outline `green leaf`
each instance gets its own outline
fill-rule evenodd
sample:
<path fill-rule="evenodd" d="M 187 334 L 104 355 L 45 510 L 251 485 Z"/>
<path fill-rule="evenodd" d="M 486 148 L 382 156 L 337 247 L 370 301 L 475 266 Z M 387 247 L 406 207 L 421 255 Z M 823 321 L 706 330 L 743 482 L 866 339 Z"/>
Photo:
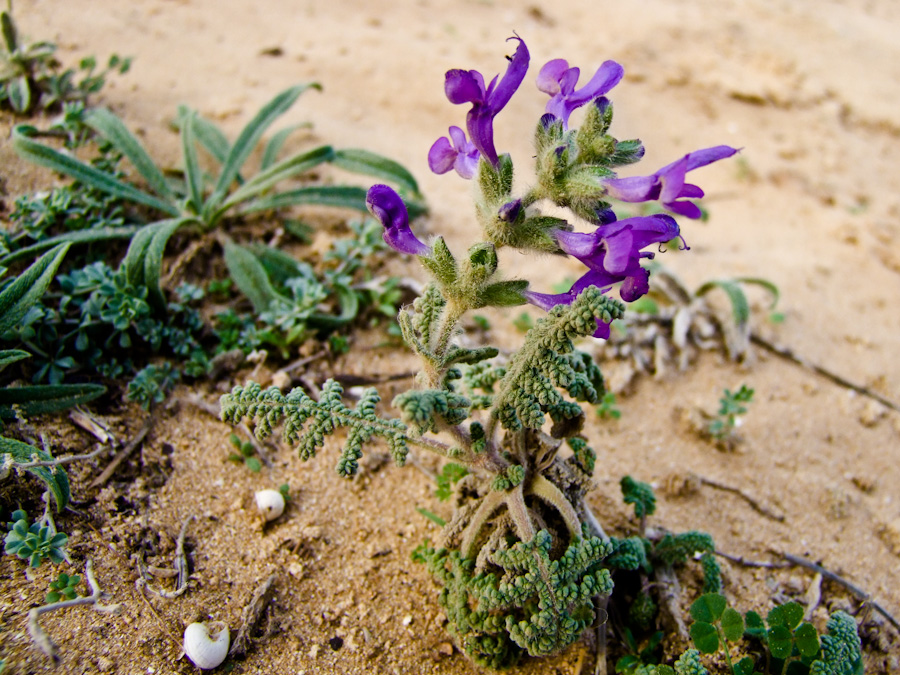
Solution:
<path fill-rule="evenodd" d="M 120 181 L 109 173 L 100 170 L 64 153 L 32 140 L 27 137 L 30 128 L 25 125 L 19 125 L 14 128 L 12 135 L 12 145 L 16 152 L 26 160 L 66 175 L 87 185 L 109 194 L 176 216 L 181 215 L 175 205 L 162 200 L 129 184 Z"/>
<path fill-rule="evenodd" d="M 446 521 L 442 518 L 436 514 L 424 508 L 420 507 L 416 507 L 416 511 L 439 526 L 439 527 L 443 527 L 446 525 Z"/>
<path fill-rule="evenodd" d="M 260 460 L 254 457 L 249 457 L 244 460 L 246 466 L 251 472 L 258 473 L 261 471 L 262 466 Z"/>
<path fill-rule="evenodd" d="M 199 214 L 203 207 L 203 176 L 199 163 L 195 141 L 195 116 L 194 112 L 189 112 L 183 119 L 181 131 L 185 178 L 189 195 L 189 203 L 193 212 Z"/>
<path fill-rule="evenodd" d="M 524 280 L 510 280 L 491 284 L 482 289 L 478 298 L 478 307 L 498 307 L 517 306 L 525 303 L 525 299 L 521 292 L 526 290 L 528 286 L 528 282 Z"/>
<path fill-rule="evenodd" d="M 722 617 L 727 605 L 726 598 L 719 594 L 709 593 L 701 596 L 691 605 L 690 614 L 695 621 L 713 623 L 717 621 Z"/>
<path fill-rule="evenodd" d="M 397 162 L 372 152 L 360 149 L 344 149 L 336 152 L 333 161 L 334 165 L 351 172 L 372 176 L 397 185 L 403 189 L 415 194 L 419 194 L 418 184 L 410 172 Z"/>
<path fill-rule="evenodd" d="M 8 350 L 0 350 L 0 370 L 15 362 L 31 357 L 30 353 L 22 350 L 14 349 Z"/>
<path fill-rule="evenodd" d="M 186 223 L 191 222 L 194 218 L 176 218 L 159 221 L 144 227 L 133 237 L 120 268 L 124 272 L 129 283 L 136 286 L 146 285 L 149 295 L 149 301 L 160 311 L 166 311 L 166 302 L 159 283 L 163 256 L 166 244 L 174 232 Z"/>
<path fill-rule="evenodd" d="M 808 622 L 804 622 L 794 631 L 794 636 L 797 647 L 801 655 L 805 657 L 814 657 L 818 653 L 820 646 L 818 634 L 814 626 Z"/>
<path fill-rule="evenodd" d="M 749 636 L 764 640 L 766 634 L 765 626 L 761 617 L 756 611 L 748 611 L 745 616 L 745 631 Z"/>
<path fill-rule="evenodd" d="M 227 239 L 224 245 L 224 260 L 231 276 L 237 286 L 250 300 L 257 314 L 267 311 L 272 302 L 282 298 L 273 287 L 262 264 L 251 251 Z"/>
<path fill-rule="evenodd" d="M 260 166 L 260 170 L 264 170 L 276 163 L 277 157 L 288 137 L 298 128 L 311 126 L 307 123 L 302 124 L 295 124 L 281 130 L 274 135 L 266 144 Z"/>
<path fill-rule="evenodd" d="M 107 389 L 103 386 L 98 384 L 84 383 L 77 384 L 40 385 L 17 387 L 5 387 L 0 390 L 0 419 L 6 421 L 16 419 L 16 412 L 13 406 L 26 417 L 63 410 L 92 400 L 103 394 Z"/>
<path fill-rule="evenodd" d="M 793 648 L 793 639 L 790 630 L 785 626 L 780 624 L 769 628 L 767 632 L 767 637 L 769 649 L 771 653 L 775 658 L 784 659 L 790 656 Z"/>
<path fill-rule="evenodd" d="M 0 14 L 0 27 L 2 27 L 2 32 L 7 51 L 11 53 L 15 52 L 18 47 L 17 31 L 13 20 L 9 12 L 3 10 Z"/>
<path fill-rule="evenodd" d="M 69 244 L 62 244 L 47 252 L 20 275 L 0 293 L 0 335 L 19 323 L 30 307 L 38 302 L 54 277 L 56 271 L 68 251 Z"/>
<path fill-rule="evenodd" d="M 304 173 L 321 164 L 330 161 L 334 155 L 334 149 L 330 146 L 322 146 L 308 152 L 292 156 L 270 166 L 257 174 L 232 193 L 218 209 L 217 203 L 212 203 L 221 213 L 241 202 L 246 201 L 261 194 L 283 180 Z"/>
<path fill-rule="evenodd" d="M 31 108 L 31 89 L 28 77 L 24 75 L 17 78 L 10 80 L 7 85 L 7 95 L 11 106 L 16 113 L 25 113 Z"/>
<path fill-rule="evenodd" d="M 224 163 L 230 149 L 230 144 L 227 138 L 220 128 L 194 111 L 183 108 L 179 110 L 179 124 L 182 124 L 181 120 L 188 114 L 194 114 L 194 134 L 196 139 L 205 150 L 220 164 Z"/>
<path fill-rule="evenodd" d="M 54 498 L 58 513 L 64 509 L 70 498 L 70 488 L 67 474 L 61 466 L 52 467 L 30 467 L 25 470 L 36 476 L 44 482 Z M 44 451 L 23 442 L 0 436 L 0 455 L 10 454 L 17 463 L 27 463 L 32 461 L 32 456 L 36 455 L 40 461 L 49 461 L 53 459 L 50 454 Z"/>
<path fill-rule="evenodd" d="M 719 638 L 718 633 L 714 625 L 703 621 L 697 621 L 691 625 L 689 632 L 696 647 L 701 653 L 708 654 L 715 654 L 719 649 Z"/>
<path fill-rule="evenodd" d="M 753 675 L 755 664 L 753 657 L 748 656 L 741 659 L 741 660 L 734 664 L 734 675 Z"/>
<path fill-rule="evenodd" d="M 750 317 L 750 311 L 749 304 L 743 291 L 739 283 L 733 280 L 713 280 L 705 283 L 698 288 L 695 294 L 698 298 L 715 288 L 721 288 L 728 296 L 732 306 L 733 317 L 735 322 L 738 327 L 742 327 L 746 324 Z"/>
<path fill-rule="evenodd" d="M 108 227 L 67 232 L 38 242 L 29 246 L 18 249 L 0 258 L 0 266 L 7 266 L 14 262 L 25 258 L 29 258 L 42 251 L 60 244 L 71 244 L 88 243 L 113 239 L 125 239 L 130 238 L 145 226 L 139 225 L 132 226 Z"/>
<path fill-rule="evenodd" d="M 367 213 L 367 208 L 365 204 L 367 190 L 354 186 L 311 186 L 287 191 L 257 199 L 245 205 L 242 209 L 243 214 L 267 210 L 275 210 L 297 205 L 320 205 L 338 208 L 345 208 Z"/>
<path fill-rule="evenodd" d="M 213 192 L 208 201 L 212 208 L 217 208 L 224 198 L 243 165 L 261 138 L 267 128 L 279 117 L 291 107 L 302 92 L 309 88 L 322 89 L 317 83 L 312 83 L 294 86 L 280 93 L 264 106 L 250 122 L 245 126 L 238 138 L 229 150 L 228 154 L 223 163 L 223 168 Z"/>
<path fill-rule="evenodd" d="M 804 612 L 803 608 L 799 603 L 793 602 L 789 602 L 782 605 L 774 607 L 769 613 L 767 617 L 768 626 L 772 627 L 782 625 L 791 630 L 795 629 L 799 625 L 802 620 Z"/>
<path fill-rule="evenodd" d="M 744 622 L 740 613 L 729 607 L 724 612 L 721 619 L 721 626 L 726 639 L 733 642 L 739 640 L 743 637 L 744 629 Z"/>
<path fill-rule="evenodd" d="M 739 277 L 734 280 L 744 285 L 745 284 L 758 285 L 769 291 L 772 297 L 772 301 L 770 306 L 770 310 L 775 308 L 780 298 L 780 292 L 777 286 L 772 282 L 763 278 L 753 277 Z"/>
<path fill-rule="evenodd" d="M 176 197 L 166 180 L 163 173 L 155 163 L 135 136 L 128 129 L 119 117 L 106 108 L 97 108 L 88 111 L 85 116 L 85 123 L 106 139 L 130 161 L 147 183 L 152 191 L 167 201 L 170 205 L 174 205 Z"/>

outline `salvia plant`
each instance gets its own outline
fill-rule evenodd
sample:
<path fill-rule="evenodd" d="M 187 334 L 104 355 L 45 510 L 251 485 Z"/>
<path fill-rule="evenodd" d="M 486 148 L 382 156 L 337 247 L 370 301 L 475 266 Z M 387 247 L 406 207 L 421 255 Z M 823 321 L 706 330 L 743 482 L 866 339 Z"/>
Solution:
<path fill-rule="evenodd" d="M 373 388 L 364 392 L 352 408 L 344 404 L 339 383 L 327 381 L 317 401 L 298 387 L 286 394 L 248 382 L 222 397 L 222 417 L 228 421 L 255 420 L 257 437 L 265 438 L 281 423 L 284 440 L 299 445 L 300 457 L 311 458 L 339 428 L 347 432 L 336 470 L 344 476 L 356 473 L 363 446 L 377 437 L 386 442 L 396 462 L 403 465 L 411 448 L 435 451 L 466 471 L 451 470 L 445 487 L 455 489 L 455 511 L 437 538 L 416 551 L 441 588 L 439 600 L 449 621 L 448 629 L 463 652 L 480 665 L 503 668 L 524 656 L 552 655 L 575 641 L 594 620 L 613 589 L 612 568 L 637 568 L 648 553 L 642 541 L 611 539 L 590 513 L 585 501 L 597 456 L 582 433 L 585 414 L 581 404 L 598 405 L 604 396 L 603 376 L 590 356 L 575 347 L 579 338 L 609 336 L 611 323 L 624 315 L 625 306 L 648 293 L 649 270 L 640 263 L 655 256 L 647 248 L 682 239 L 674 215 L 698 219 L 701 188 L 687 182 L 687 173 L 737 153 L 734 147 L 718 146 L 691 152 L 646 176 L 619 177 L 618 168 L 639 161 L 645 152 L 639 140 L 618 140 L 610 134 L 614 108 L 606 95 L 623 77 L 622 65 L 606 60 L 585 85 L 578 89 L 579 69 L 558 58 L 550 61 L 538 72 L 537 86 L 550 97 L 534 131 L 535 178 L 522 194 L 513 193 L 513 159 L 494 147 L 494 122 L 525 79 L 531 57 L 524 41 L 515 36 L 516 48 L 503 75 L 487 81 L 479 71 L 456 69 L 446 73 L 445 91 L 451 103 L 468 106 L 465 128 L 454 126 L 429 149 L 428 162 L 435 173 L 454 172 L 475 184 L 474 216 L 482 236 L 465 251 L 452 251 L 440 235 L 425 243 L 412 232 L 408 208 L 394 188 L 378 184 L 368 190 L 367 206 L 384 227 L 383 238 L 396 251 L 416 256 L 432 278 L 419 298 L 397 316 L 405 342 L 423 361 L 416 387 L 397 396 L 392 403 L 400 417 L 383 416 L 378 410 L 379 396 Z M 517 306 L 529 303 L 547 312 L 529 328 L 521 347 L 506 359 L 493 347 L 464 347 L 456 340 L 464 315 L 483 308 Z M 498 252 L 502 247 L 533 254 L 572 256 L 587 268 L 568 290 L 552 294 L 501 271 Z M 651 553 L 664 562 L 671 544 L 672 562 L 711 548 L 711 541 L 687 541 L 683 538 L 657 543 Z M 615 204 L 655 202 L 667 213 L 618 219 Z M 627 491 L 648 515 L 647 496 L 635 485 Z M 581 127 L 571 126 L 571 114 L 580 107 L 587 108 Z M 679 672 L 696 672 L 679 664 Z"/>

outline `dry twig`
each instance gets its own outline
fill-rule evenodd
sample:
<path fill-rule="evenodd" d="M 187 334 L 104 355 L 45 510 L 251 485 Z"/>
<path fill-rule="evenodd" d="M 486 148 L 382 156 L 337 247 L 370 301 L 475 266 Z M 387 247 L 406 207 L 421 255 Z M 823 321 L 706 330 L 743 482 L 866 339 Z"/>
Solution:
<path fill-rule="evenodd" d="M 156 595 L 168 599 L 172 599 L 180 596 L 187 590 L 189 578 L 187 561 L 184 551 L 184 543 L 187 527 L 194 517 L 192 514 L 183 521 L 177 542 L 173 566 L 176 578 L 176 587 L 174 591 L 159 590 L 150 586 L 148 571 L 142 557 L 138 557 L 138 565 L 139 577 L 136 583 L 140 587 L 145 587 Z"/>
<path fill-rule="evenodd" d="M 693 474 L 700 483 L 716 489 L 728 492 L 737 495 L 746 501 L 751 507 L 762 515 L 778 522 L 784 522 L 785 518 L 784 514 L 777 514 L 767 508 L 749 494 L 738 488 L 712 480 L 700 475 Z"/>
<path fill-rule="evenodd" d="M 251 635 L 258 625 L 266 608 L 274 595 L 276 575 L 272 573 L 256 590 L 248 603 L 243 609 L 241 619 L 241 625 L 229 651 L 229 658 L 244 656 L 250 647 Z"/>
<path fill-rule="evenodd" d="M 58 648 L 49 636 L 41 627 L 39 623 L 39 617 L 43 613 L 80 605 L 93 605 L 95 610 L 110 613 L 117 613 L 121 605 L 103 605 L 99 603 L 102 592 L 94 576 L 92 560 L 87 559 L 85 569 L 85 575 L 91 591 L 91 595 L 53 603 L 31 609 L 28 614 L 28 630 L 32 639 L 44 653 L 50 657 L 57 666 L 62 661 Z"/>
<path fill-rule="evenodd" d="M 99 476 L 89 485 L 90 489 L 104 485 L 114 473 L 122 462 L 141 444 L 149 432 L 155 422 L 156 416 L 151 414 L 146 420 L 144 424 L 133 439 L 124 447 L 120 450 Z"/>

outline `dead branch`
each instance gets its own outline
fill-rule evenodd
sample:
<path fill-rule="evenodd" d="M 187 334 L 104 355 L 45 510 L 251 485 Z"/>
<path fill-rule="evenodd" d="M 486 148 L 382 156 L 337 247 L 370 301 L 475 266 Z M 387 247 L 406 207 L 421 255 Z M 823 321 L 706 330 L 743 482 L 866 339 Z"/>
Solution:
<path fill-rule="evenodd" d="M 121 449 L 98 477 L 89 485 L 90 489 L 104 485 L 114 473 L 122 462 L 141 444 L 151 429 L 155 422 L 156 416 L 151 414 L 145 421 L 142 427 L 131 441 L 126 446 Z"/>
<path fill-rule="evenodd" d="M 245 655 L 250 646 L 252 633 L 258 625 L 274 593 L 275 587 L 276 574 L 271 574 L 255 591 L 249 602 L 243 609 L 241 619 L 241 625 L 229 651 L 229 657 L 233 658 Z"/>
<path fill-rule="evenodd" d="M 773 512 L 747 493 L 738 488 L 721 483 L 697 474 L 692 474 L 700 483 L 716 489 L 728 492 L 736 495 L 744 500 L 755 510 L 762 515 L 778 522 L 784 522 L 785 518 L 784 514 L 778 514 Z"/>
<path fill-rule="evenodd" d="M 187 561 L 184 551 L 184 543 L 187 527 L 194 517 L 192 514 L 183 521 L 176 545 L 176 550 L 173 565 L 176 581 L 176 587 L 174 591 L 167 591 L 151 587 L 149 583 L 149 573 L 141 555 L 137 558 L 139 577 L 136 584 L 140 587 L 145 587 L 154 594 L 167 599 L 172 599 L 180 596 L 187 590 L 189 578 Z"/>

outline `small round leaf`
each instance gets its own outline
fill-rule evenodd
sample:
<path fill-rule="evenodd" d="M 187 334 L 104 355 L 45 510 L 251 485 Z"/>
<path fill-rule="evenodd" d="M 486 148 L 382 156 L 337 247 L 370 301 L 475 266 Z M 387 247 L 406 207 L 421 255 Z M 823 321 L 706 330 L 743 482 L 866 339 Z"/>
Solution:
<path fill-rule="evenodd" d="M 801 655 L 807 657 L 813 657 L 819 652 L 819 641 L 817 632 L 812 624 L 805 622 L 796 629 L 794 635 L 798 649 Z"/>
<path fill-rule="evenodd" d="M 770 628 L 767 632 L 769 649 L 773 657 L 781 659 L 785 659 L 791 655 L 793 644 L 792 636 L 790 631 L 785 625 L 777 625 Z"/>
<path fill-rule="evenodd" d="M 690 635 L 695 645 L 700 652 L 706 654 L 712 654 L 717 652 L 719 648 L 719 638 L 716 628 L 712 624 L 701 621 L 697 621 L 690 627 Z"/>
<path fill-rule="evenodd" d="M 721 621 L 721 625 L 726 639 L 733 642 L 740 640 L 744 632 L 744 624 L 742 616 L 737 611 L 732 608 L 727 608 L 723 614 Z"/>
<path fill-rule="evenodd" d="M 700 621 L 708 623 L 712 623 L 718 620 L 722 615 L 726 607 L 726 601 L 725 597 L 719 594 L 710 593 L 700 596 L 691 606 L 690 611 L 692 618 L 696 621 Z"/>

